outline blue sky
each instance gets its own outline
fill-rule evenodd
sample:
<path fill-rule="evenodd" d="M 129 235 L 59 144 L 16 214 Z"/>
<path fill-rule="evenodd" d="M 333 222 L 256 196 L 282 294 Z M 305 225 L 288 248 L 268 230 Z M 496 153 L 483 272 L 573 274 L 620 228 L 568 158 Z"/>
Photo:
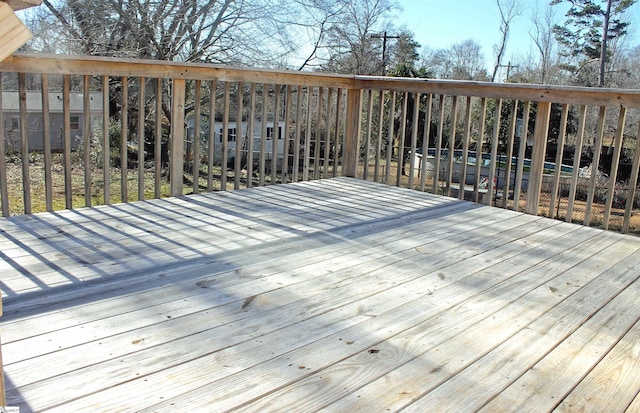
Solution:
<path fill-rule="evenodd" d="M 454 44 L 459 43 L 471 38 L 483 46 L 484 57 L 489 67 L 494 60 L 492 46 L 500 41 L 499 27 L 500 23 L 499 15 L 495 0 L 398 0 L 404 10 L 398 17 L 396 21 L 396 26 L 403 26 L 415 33 L 415 38 L 421 45 L 436 49 L 441 48 L 447 48 Z M 505 62 L 518 56 L 526 56 L 531 48 L 529 33 L 531 22 L 530 16 L 537 4 L 543 11 L 550 0 L 521 0 L 524 5 L 524 13 L 514 20 L 508 44 Z M 632 22 L 630 44 L 640 43 L 640 2 L 630 8 Z M 558 9 L 557 18 L 560 22 L 564 21 L 564 12 Z"/>

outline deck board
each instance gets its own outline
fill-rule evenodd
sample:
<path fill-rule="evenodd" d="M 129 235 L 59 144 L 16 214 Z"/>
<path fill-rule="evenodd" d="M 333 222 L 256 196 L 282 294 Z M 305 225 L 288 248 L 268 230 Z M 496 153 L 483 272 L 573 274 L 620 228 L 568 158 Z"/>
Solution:
<path fill-rule="evenodd" d="M 0 324 L 8 401 L 26 411 L 348 411 L 546 411 L 550 410 L 637 411 L 640 382 L 639 331 L 640 239 L 438 196 L 347 178 L 339 178 L 20 217 L 0 220 L 0 280 L 6 308 Z"/>

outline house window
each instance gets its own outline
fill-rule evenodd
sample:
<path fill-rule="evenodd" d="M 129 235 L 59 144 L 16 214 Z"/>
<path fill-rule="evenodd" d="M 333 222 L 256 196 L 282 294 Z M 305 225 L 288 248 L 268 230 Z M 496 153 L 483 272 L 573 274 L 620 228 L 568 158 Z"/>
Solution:
<path fill-rule="evenodd" d="M 10 131 L 17 130 L 20 128 L 19 116 L 12 116 L 6 118 L 4 124 L 5 122 L 4 127 L 5 129 Z"/>
<path fill-rule="evenodd" d="M 227 133 L 227 140 L 228 142 L 232 142 L 236 141 L 236 137 L 237 129 L 235 128 L 228 128 Z M 220 129 L 220 142 L 222 142 L 222 137 L 223 131 L 224 130 Z"/>
<path fill-rule="evenodd" d="M 267 138 L 272 138 L 274 134 L 274 127 L 267 127 Z M 282 139 L 282 128 L 280 127 L 278 127 L 278 139 Z"/>
<path fill-rule="evenodd" d="M 79 116 L 71 116 L 70 119 L 70 129 L 72 130 L 76 130 L 80 129 L 79 122 Z"/>

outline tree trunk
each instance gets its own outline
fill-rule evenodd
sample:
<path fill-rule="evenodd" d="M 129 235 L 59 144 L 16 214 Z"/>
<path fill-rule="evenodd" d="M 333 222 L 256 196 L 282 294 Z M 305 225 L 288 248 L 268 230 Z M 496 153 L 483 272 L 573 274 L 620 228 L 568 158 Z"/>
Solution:
<path fill-rule="evenodd" d="M 602 39 L 600 58 L 600 69 L 599 80 L 598 87 L 604 87 L 605 79 L 605 75 L 607 55 L 607 41 L 608 35 L 610 14 L 611 12 L 612 0 L 607 0 L 607 7 L 604 16 Z"/>

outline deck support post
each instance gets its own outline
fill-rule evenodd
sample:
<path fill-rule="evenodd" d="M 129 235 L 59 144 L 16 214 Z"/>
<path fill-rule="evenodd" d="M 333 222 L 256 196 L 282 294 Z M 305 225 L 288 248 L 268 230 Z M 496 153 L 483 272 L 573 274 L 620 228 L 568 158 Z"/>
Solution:
<path fill-rule="evenodd" d="M 534 141 L 532 153 L 531 164 L 530 179 L 527 192 L 526 211 L 527 214 L 538 215 L 538 209 L 543 177 L 548 132 L 549 128 L 551 102 L 538 102 L 535 124 L 534 135 Z"/>
<path fill-rule="evenodd" d="M 172 101 L 170 151 L 170 194 L 172 197 L 183 196 L 183 190 L 184 149 L 185 121 L 185 105 L 186 83 L 185 79 L 172 79 Z"/>
<path fill-rule="evenodd" d="M 363 89 L 348 89 L 347 94 L 347 100 L 346 127 L 343 152 L 344 150 L 343 167 L 343 176 L 352 177 L 357 177 L 357 170 L 359 154 L 359 145 L 361 129 L 361 121 Z"/>

